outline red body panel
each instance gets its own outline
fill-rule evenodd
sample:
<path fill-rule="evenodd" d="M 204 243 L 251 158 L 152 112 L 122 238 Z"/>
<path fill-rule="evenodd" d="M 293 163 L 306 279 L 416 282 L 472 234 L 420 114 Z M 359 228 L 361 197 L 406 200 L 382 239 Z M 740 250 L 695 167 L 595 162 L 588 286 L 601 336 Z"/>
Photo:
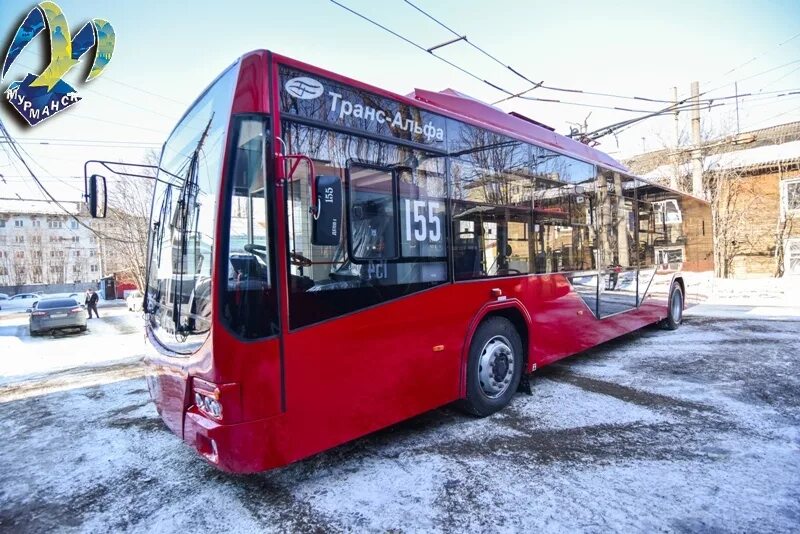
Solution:
<path fill-rule="evenodd" d="M 450 283 L 294 331 L 288 331 L 288 280 L 285 238 L 285 204 L 279 201 L 275 207 L 277 277 L 282 335 L 259 341 L 241 341 L 221 321 L 217 294 L 212 312 L 212 332 L 201 349 L 189 357 L 178 358 L 163 351 L 148 332 L 150 345 L 148 382 L 152 396 L 167 426 L 215 465 L 228 471 L 253 472 L 283 465 L 453 401 L 464 395 L 466 359 L 471 336 L 484 314 L 515 307 L 528 326 L 528 371 L 667 317 L 667 292 L 675 273 L 659 273 L 650 288 L 649 296 L 639 308 L 598 321 L 562 274 L 528 275 Z M 275 56 L 261 50 L 243 57 L 231 113 L 269 113 L 271 92 L 277 94 L 277 60 L 349 84 L 366 87 L 354 81 L 298 62 Z M 202 414 L 194 405 L 193 379 L 200 379 L 206 392 L 216 385 L 224 413 L 218 422 Z M 540 127 L 512 117 L 504 127 L 524 128 L 513 135 L 528 139 L 545 134 L 530 129 Z M 441 108 L 369 87 L 371 91 L 443 114 Z M 608 165 L 608 157 L 597 151 L 573 148 L 582 159 Z M 217 280 L 217 265 L 226 260 L 220 247 L 216 247 L 213 280 Z M 272 113 L 272 131 L 280 131 L 280 117 Z M 494 124 L 490 116 L 481 121 L 468 117 L 474 123 Z M 216 243 L 221 241 L 223 225 L 217 224 Z M 223 173 L 221 190 L 227 190 Z"/>

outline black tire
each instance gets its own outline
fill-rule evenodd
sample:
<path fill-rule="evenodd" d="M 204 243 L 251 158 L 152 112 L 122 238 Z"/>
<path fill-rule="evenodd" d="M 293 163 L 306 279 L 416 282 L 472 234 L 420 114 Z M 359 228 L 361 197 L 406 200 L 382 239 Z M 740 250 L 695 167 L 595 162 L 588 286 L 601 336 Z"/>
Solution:
<path fill-rule="evenodd" d="M 503 408 L 510 402 L 520 383 L 523 365 L 523 349 L 520 336 L 513 324 L 503 317 L 490 317 L 481 323 L 473 336 L 468 357 L 466 397 L 459 402 L 459 407 L 470 414 L 483 417 L 493 414 Z M 490 377 L 485 381 L 486 377 L 482 364 L 490 359 L 497 366 L 491 371 L 487 368 Z M 486 392 L 495 388 L 501 389 L 494 396 Z M 498 383 L 492 382 L 496 378 L 500 379 Z"/>
<path fill-rule="evenodd" d="M 668 330 L 677 330 L 683 320 L 684 297 L 681 285 L 677 282 L 673 282 L 668 303 L 668 317 L 662 321 L 662 327 Z"/>

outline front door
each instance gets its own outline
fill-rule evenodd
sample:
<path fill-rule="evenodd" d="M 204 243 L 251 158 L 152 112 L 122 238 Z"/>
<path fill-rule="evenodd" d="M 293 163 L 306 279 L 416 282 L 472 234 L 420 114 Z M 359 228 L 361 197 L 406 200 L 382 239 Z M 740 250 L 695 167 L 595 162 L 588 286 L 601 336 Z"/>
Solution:
<path fill-rule="evenodd" d="M 287 414 L 293 426 L 294 448 L 301 456 L 348 440 L 452 400 L 458 395 L 458 355 L 455 345 L 441 340 L 455 330 L 433 302 L 448 279 L 446 236 L 446 181 L 444 157 L 395 145 L 288 122 L 282 136 L 290 153 L 307 155 L 314 162 L 314 176 L 309 176 L 308 167 L 301 165 L 283 185 L 288 271 L 288 325 L 284 332 L 284 352 Z M 316 192 L 316 203 L 312 199 L 312 185 L 327 184 Z M 332 216 L 326 202 L 342 207 Z"/>

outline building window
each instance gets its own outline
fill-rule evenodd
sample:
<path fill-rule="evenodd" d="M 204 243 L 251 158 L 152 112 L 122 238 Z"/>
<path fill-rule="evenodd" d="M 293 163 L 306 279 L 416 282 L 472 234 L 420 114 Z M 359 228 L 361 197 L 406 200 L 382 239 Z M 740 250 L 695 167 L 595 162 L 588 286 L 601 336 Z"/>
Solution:
<path fill-rule="evenodd" d="M 96 250 L 92 249 L 89 252 L 89 256 L 91 257 L 95 257 L 96 255 Z"/>
<path fill-rule="evenodd" d="M 72 242 L 79 242 L 79 236 L 72 236 L 72 239 L 71 237 Z"/>
<path fill-rule="evenodd" d="M 787 180 L 781 182 L 782 212 L 783 218 L 800 215 L 800 178 Z"/>
<path fill-rule="evenodd" d="M 15 236 L 15 242 L 18 243 L 24 243 L 24 236 Z"/>
<path fill-rule="evenodd" d="M 785 265 L 784 268 L 784 276 L 791 275 L 800 276 L 800 239 L 797 238 L 791 239 L 785 241 L 784 256 Z"/>
<path fill-rule="evenodd" d="M 75 250 L 74 252 L 74 256 L 76 257 L 80 257 L 80 250 Z"/>
<path fill-rule="evenodd" d="M 0 275 L 4 276 L 7 275 L 8 275 L 8 271 L 6 267 L 2 266 L 0 266 Z"/>
<path fill-rule="evenodd" d="M 0 220 L 0 228 L 5 228 L 6 224 L 6 221 L 4 220 Z"/>
<path fill-rule="evenodd" d="M 40 244 L 41 242 L 41 236 L 33 236 L 32 238 L 32 242 L 35 243 Z"/>
<path fill-rule="evenodd" d="M 33 220 L 32 223 L 33 227 L 38 228 L 40 227 L 40 221 L 38 220 Z"/>
<path fill-rule="evenodd" d="M 23 259 L 25 255 L 24 256 L 24 251 L 16 251 L 15 253 L 15 257 L 19 259 Z"/>
<path fill-rule="evenodd" d="M 80 272 L 81 270 L 81 266 L 76 264 L 77 265 L 73 265 L 73 272 L 76 273 Z"/>
<path fill-rule="evenodd" d="M 23 226 L 23 221 L 21 220 L 15 220 L 15 227 L 18 228 L 22 228 Z"/>
<path fill-rule="evenodd" d="M 75 229 L 79 228 L 78 227 L 78 225 L 77 221 L 73 220 L 71 221 L 70 222 L 70 228 Z"/>
<path fill-rule="evenodd" d="M 668 199 L 668 200 L 652 202 L 656 215 L 659 221 L 663 221 L 667 224 L 677 224 L 682 222 L 682 215 L 676 199 Z"/>
<path fill-rule="evenodd" d="M 49 228 L 54 229 L 59 229 L 63 227 L 62 222 L 59 220 L 52 220 L 48 222 L 48 224 Z"/>
<path fill-rule="evenodd" d="M 91 272 L 97 272 L 98 270 L 98 266 L 96 265 L 91 265 Z"/>
<path fill-rule="evenodd" d="M 56 265 L 51 265 L 50 268 L 50 272 L 53 273 L 59 273 L 60 271 L 60 266 Z"/>

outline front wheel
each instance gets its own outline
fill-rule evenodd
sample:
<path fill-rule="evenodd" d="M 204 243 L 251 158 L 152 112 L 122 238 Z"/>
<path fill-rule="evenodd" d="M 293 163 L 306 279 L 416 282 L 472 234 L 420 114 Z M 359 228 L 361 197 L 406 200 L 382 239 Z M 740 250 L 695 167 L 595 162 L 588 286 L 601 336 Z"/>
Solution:
<path fill-rule="evenodd" d="M 684 305 L 684 297 L 683 292 L 679 283 L 674 282 L 671 288 L 669 302 L 669 309 L 667 318 L 663 320 L 662 325 L 665 329 L 671 330 L 675 330 L 678 328 L 682 321 Z"/>
<path fill-rule="evenodd" d="M 510 401 L 517 389 L 521 378 L 523 362 L 523 350 L 519 333 L 510 321 L 501 317 L 491 317 L 483 322 L 476 331 L 470 347 L 467 372 L 467 387 L 466 398 L 460 402 L 461 408 L 474 415 L 487 416 L 505 407 Z"/>

